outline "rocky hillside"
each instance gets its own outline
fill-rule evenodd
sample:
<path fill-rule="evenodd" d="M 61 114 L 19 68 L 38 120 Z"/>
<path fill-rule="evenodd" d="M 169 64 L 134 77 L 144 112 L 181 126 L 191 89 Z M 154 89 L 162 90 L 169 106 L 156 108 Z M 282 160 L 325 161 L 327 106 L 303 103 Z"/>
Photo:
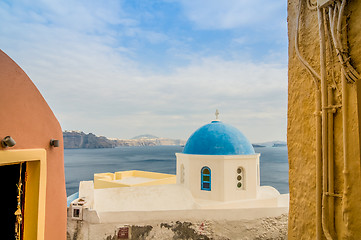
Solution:
<path fill-rule="evenodd" d="M 159 138 L 155 136 L 151 135 L 143 135 L 135 137 L 131 139 L 109 139 L 103 136 L 97 136 L 91 133 L 87 134 L 83 132 L 79 131 L 63 131 L 64 144 L 64 148 L 72 149 L 77 148 L 111 148 L 121 146 L 145 146 L 168 145 L 184 145 L 186 141 L 178 139 Z"/>
<path fill-rule="evenodd" d="M 108 138 L 101 136 L 100 137 L 95 135 L 91 133 L 87 134 L 83 132 L 75 131 L 64 131 L 63 134 L 64 144 L 64 148 L 72 149 L 77 148 L 111 148 L 116 146 L 116 141 L 108 139 Z"/>
<path fill-rule="evenodd" d="M 141 138 L 143 139 L 120 139 L 116 140 L 118 146 L 148 146 L 167 145 L 184 145 L 186 141 L 178 139 L 156 138 L 148 139 Z"/>

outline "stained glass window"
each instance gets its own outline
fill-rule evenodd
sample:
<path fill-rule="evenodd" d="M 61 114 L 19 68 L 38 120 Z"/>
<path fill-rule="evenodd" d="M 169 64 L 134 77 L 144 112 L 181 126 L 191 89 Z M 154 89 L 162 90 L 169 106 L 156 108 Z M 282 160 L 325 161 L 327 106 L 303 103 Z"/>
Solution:
<path fill-rule="evenodd" d="M 211 191 L 211 171 L 209 167 L 203 167 L 201 171 L 201 190 Z"/>

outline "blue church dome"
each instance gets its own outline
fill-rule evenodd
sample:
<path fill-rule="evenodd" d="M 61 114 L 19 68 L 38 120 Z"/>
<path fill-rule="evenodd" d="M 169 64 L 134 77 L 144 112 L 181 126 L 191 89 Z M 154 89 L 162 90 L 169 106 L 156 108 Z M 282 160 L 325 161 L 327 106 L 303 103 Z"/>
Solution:
<path fill-rule="evenodd" d="M 197 130 L 191 135 L 186 144 L 184 148 L 183 153 L 187 154 L 208 155 L 249 155 L 256 154 L 252 145 L 244 135 L 236 128 L 228 124 L 225 124 L 220 121 L 216 120 L 210 123 L 203 126 Z"/>

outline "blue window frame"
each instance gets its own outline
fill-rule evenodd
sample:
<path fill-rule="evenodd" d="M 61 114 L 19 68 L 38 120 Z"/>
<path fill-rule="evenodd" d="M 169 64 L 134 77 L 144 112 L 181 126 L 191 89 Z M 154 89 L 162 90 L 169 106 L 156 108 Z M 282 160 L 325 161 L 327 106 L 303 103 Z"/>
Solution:
<path fill-rule="evenodd" d="M 201 190 L 210 191 L 211 191 L 211 171 L 209 167 L 203 167 L 201 170 Z"/>

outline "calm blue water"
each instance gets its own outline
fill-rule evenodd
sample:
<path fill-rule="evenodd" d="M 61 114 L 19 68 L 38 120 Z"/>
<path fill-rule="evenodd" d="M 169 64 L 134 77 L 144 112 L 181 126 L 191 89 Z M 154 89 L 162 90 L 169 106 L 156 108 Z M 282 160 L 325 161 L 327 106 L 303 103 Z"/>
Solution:
<path fill-rule="evenodd" d="M 86 180 L 93 180 L 93 173 L 112 172 L 130 170 L 154 171 L 163 173 L 176 174 L 176 161 L 175 152 L 182 152 L 183 148 L 179 146 L 152 146 L 148 147 L 124 147 L 114 148 L 92 149 L 65 149 L 64 154 L 65 169 L 66 187 L 68 196 L 78 191 L 79 182 Z M 267 185 L 275 187 L 281 193 L 288 193 L 288 156 L 286 147 L 264 147 L 262 148 L 255 148 L 256 153 L 261 153 L 260 163 L 261 181 L 261 185 Z"/>

